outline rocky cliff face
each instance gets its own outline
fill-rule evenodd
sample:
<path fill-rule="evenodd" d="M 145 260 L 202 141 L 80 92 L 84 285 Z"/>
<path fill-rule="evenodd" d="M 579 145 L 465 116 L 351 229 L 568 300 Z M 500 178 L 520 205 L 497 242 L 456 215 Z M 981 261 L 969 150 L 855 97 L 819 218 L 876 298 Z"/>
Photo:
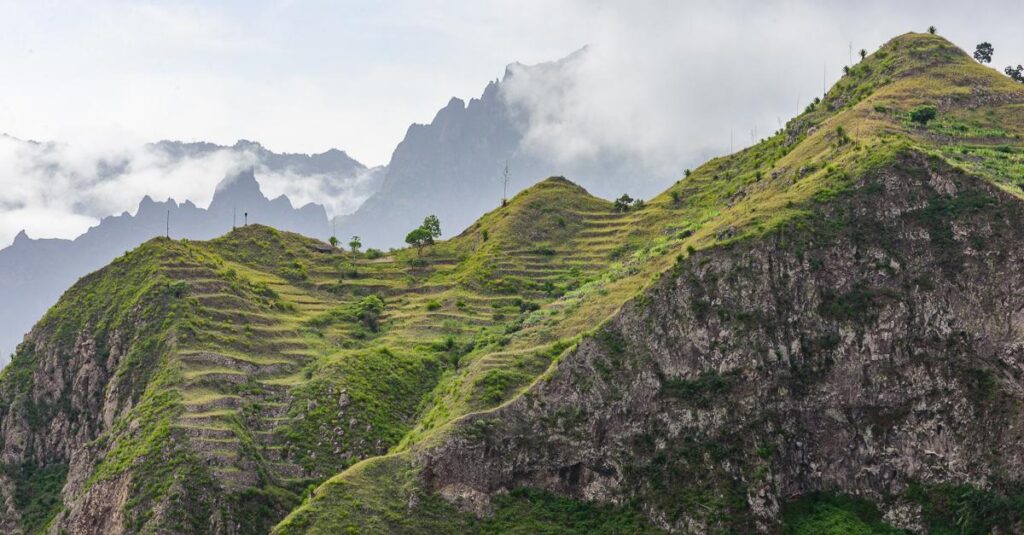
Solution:
<path fill-rule="evenodd" d="M 423 455 L 425 485 L 464 509 L 487 515 L 492 498 L 518 487 L 536 487 L 588 501 L 638 504 L 654 525 L 675 532 L 763 532 L 778 529 L 782 504 L 793 497 L 823 490 L 866 497 L 878 503 L 891 525 L 915 531 L 924 529 L 921 504 L 907 498 L 909 488 L 961 484 L 1008 493 L 1024 479 L 1024 283 L 1024 207 L 1018 198 L 943 165 L 916 156 L 865 178 L 851 194 L 764 239 L 697 254 L 685 260 L 560 362 L 554 374 L 512 404 L 466 419 L 456 437 Z"/>
<path fill-rule="evenodd" d="M 115 426 L 130 428 L 132 424 L 122 420 L 138 405 L 171 341 L 169 328 L 174 322 L 173 298 L 162 281 L 145 280 L 152 273 L 142 268 L 157 260 L 155 250 L 140 251 L 91 276 L 68 292 L 61 304 L 54 308 L 25 340 L 14 363 L 0 382 L 0 463 L 0 496 L 4 509 L 0 517 L 0 528 L 7 533 L 33 532 L 44 528 L 63 502 L 82 504 L 64 527 L 75 526 L 74 533 L 93 532 L 118 533 L 123 531 L 122 507 L 131 498 L 128 477 L 116 483 L 94 484 L 95 467 L 116 448 L 113 443 L 96 443 L 97 438 L 114 430 Z M 117 438 L 130 441 L 130 433 L 120 433 Z"/>

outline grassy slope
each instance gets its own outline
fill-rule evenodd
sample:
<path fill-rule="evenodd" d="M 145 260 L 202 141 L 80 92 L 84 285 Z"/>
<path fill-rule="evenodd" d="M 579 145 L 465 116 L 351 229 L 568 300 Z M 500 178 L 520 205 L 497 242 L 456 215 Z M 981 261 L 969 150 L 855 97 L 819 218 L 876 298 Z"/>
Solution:
<path fill-rule="evenodd" d="M 331 533 L 340 528 L 428 529 L 407 516 L 410 500 L 431 506 L 416 509 L 449 529 L 508 531 L 513 513 L 534 530 L 581 529 L 581 505 L 524 492 L 503 499 L 492 525 L 458 514 L 445 503 L 416 490 L 415 450 L 443 440 L 465 413 L 489 410 L 513 398 L 557 365 L 557 358 L 690 251 L 756 236 L 805 213 L 810 203 L 828 201 L 865 169 L 883 165 L 901 150 L 933 152 L 1020 195 L 1021 88 L 935 36 L 911 34 L 898 38 L 854 68 L 826 97 L 771 138 L 733 155 L 712 160 L 639 209 L 622 213 L 563 179 L 547 179 L 488 214 L 456 238 L 419 252 L 407 249 L 379 259 L 322 249 L 320 242 L 258 226 L 244 227 L 212 242 L 153 241 L 73 288 L 43 322 L 67 334 L 81 330 L 80 309 L 102 318 L 117 318 L 147 291 L 166 295 L 175 312 L 153 311 L 168 320 L 132 348 L 145 365 L 126 359 L 127 373 L 138 373 L 139 404 L 95 445 L 108 450 L 89 481 L 103 481 L 130 470 L 136 476 L 127 518 L 136 528 L 150 521 L 151 505 L 169 501 L 187 513 L 174 518 L 178 530 L 201 529 L 212 514 L 242 521 L 245 532 L 261 532 L 308 494 L 307 489 L 340 470 L 278 528 L 283 532 L 308 527 Z M 35 365 L 28 347 L 3 371 L 3 380 L 12 389 Z M 924 128 L 908 123 L 905 112 L 922 102 L 939 105 L 939 118 Z M 634 513 L 593 507 L 587 514 L 633 526 Z M 379 318 L 368 309 L 369 296 L 379 296 L 384 306 Z M 143 292 L 123 298 L 104 289 L 111 285 Z M 53 474 L 29 466 L 25 473 Z"/>
<path fill-rule="evenodd" d="M 909 34 L 896 38 L 856 66 L 830 90 L 825 99 L 788 123 L 786 129 L 754 146 L 732 155 L 712 160 L 627 217 L 628 224 L 615 227 L 583 248 L 556 254 L 597 261 L 602 253 L 608 266 L 555 301 L 531 314 L 497 354 L 477 349 L 464 357 L 459 369 L 446 373 L 426 403 L 422 417 L 391 455 L 367 460 L 331 479 L 276 529 L 280 532 L 330 532 L 347 528 L 431 530 L 412 519 L 405 501 L 430 501 L 431 496 L 421 496 L 416 484 L 415 449 L 444 439 L 460 416 L 471 410 L 485 410 L 509 399 L 510 395 L 490 396 L 482 404 L 473 398 L 474 389 L 498 374 L 513 374 L 522 366 L 507 364 L 526 355 L 548 351 L 557 367 L 557 353 L 602 322 L 689 251 L 757 236 L 803 214 L 811 204 L 835 199 L 860 173 L 887 165 L 901 152 L 918 151 L 936 155 L 1021 197 L 1021 170 L 1024 90 L 1017 84 L 973 60 L 942 38 L 925 34 Z M 908 111 L 923 103 L 938 106 L 938 119 L 923 127 L 908 120 Z M 532 368 L 506 383 L 506 390 L 518 393 L 537 377 Z M 429 517 L 430 507 L 417 507 L 414 514 Z M 453 513 L 441 505 L 445 518 L 454 519 Z M 385 520 L 411 524 L 380 525 Z M 522 510 L 524 522 L 530 522 L 530 514 Z"/>
<path fill-rule="evenodd" d="M 381 259 L 328 250 L 319 242 L 254 224 L 209 242 L 154 240 L 76 285 L 39 325 L 40 339 L 72 345 L 74 336 L 91 328 L 82 316 L 117 325 L 130 310 L 162 321 L 159 330 L 143 339 L 130 338 L 131 352 L 123 367 L 140 378 L 131 382 L 136 407 L 93 444 L 102 454 L 84 490 L 129 472 L 134 479 L 127 514 L 130 529 L 172 528 L 181 531 L 203 531 L 211 518 L 241 523 L 244 532 L 264 532 L 297 502 L 307 487 L 365 457 L 383 453 L 406 435 L 443 377 L 457 376 L 482 354 L 503 355 L 487 368 L 510 373 L 480 373 L 454 408 L 463 412 L 500 401 L 549 365 L 552 351 L 527 352 L 519 359 L 506 349 L 531 314 L 602 270 L 609 246 L 603 234 L 628 224 L 629 214 L 611 214 L 610 205 L 563 179 L 550 179 L 511 200 L 458 238 L 417 252 L 408 250 Z M 25 474 L 25 489 L 47 483 L 48 495 L 25 505 L 32 528 L 61 507 L 55 496 L 67 471 L 59 465 L 10 467 Z M 27 388 L 36 362 L 31 347 L 25 347 L 3 374 L 8 388 Z M 564 253 L 592 249 L 597 262 Z M 171 310 L 151 308 L 168 302 Z M 366 305 L 381 302 L 382 311 Z"/>

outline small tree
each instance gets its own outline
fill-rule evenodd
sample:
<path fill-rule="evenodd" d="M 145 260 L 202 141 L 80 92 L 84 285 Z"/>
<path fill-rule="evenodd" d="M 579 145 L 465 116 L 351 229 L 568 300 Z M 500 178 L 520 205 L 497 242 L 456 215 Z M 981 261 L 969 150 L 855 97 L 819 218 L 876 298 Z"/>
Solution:
<path fill-rule="evenodd" d="M 973 56 L 979 63 L 990 63 L 994 52 L 994 48 L 989 42 L 982 42 L 976 46 L 976 49 Z"/>
<path fill-rule="evenodd" d="M 935 118 L 937 114 L 937 110 L 935 106 L 929 105 L 920 105 L 911 110 L 910 115 L 910 121 L 923 125 L 925 125 L 931 120 Z"/>
<path fill-rule="evenodd" d="M 421 227 L 428 231 L 430 235 L 432 244 L 434 239 L 439 239 L 441 235 L 440 222 L 436 215 L 430 215 L 425 218 Z"/>
<path fill-rule="evenodd" d="M 361 246 L 361 240 L 359 236 L 352 236 L 351 241 L 350 239 L 349 245 L 353 253 L 358 253 Z"/>
<path fill-rule="evenodd" d="M 370 295 L 362 299 L 357 305 L 356 316 L 370 331 L 377 332 L 379 329 L 379 319 L 386 305 L 381 298 L 376 295 Z"/>
<path fill-rule="evenodd" d="M 848 66 L 843 66 L 843 71 L 844 75 L 848 75 L 850 74 L 851 68 Z"/>
<path fill-rule="evenodd" d="M 328 240 L 332 248 L 337 248 L 339 241 L 335 236 L 331 236 Z"/>
<path fill-rule="evenodd" d="M 1016 81 L 1024 84 L 1024 66 L 1019 64 L 1015 67 L 1007 66 L 1004 70 L 1007 76 Z"/>
<path fill-rule="evenodd" d="M 937 30 L 935 26 L 934 25 L 930 25 L 927 30 L 929 34 L 936 34 Z"/>
<path fill-rule="evenodd" d="M 867 53 L 866 49 L 860 49 L 859 53 L 861 60 L 864 60 L 866 57 Z"/>
<path fill-rule="evenodd" d="M 432 238 L 429 231 L 422 227 L 419 227 L 408 233 L 405 239 L 406 243 L 417 248 L 418 257 L 422 255 L 422 248 L 427 245 L 433 242 Z"/>
<path fill-rule="evenodd" d="M 614 201 L 614 211 L 619 212 L 627 212 L 634 201 L 628 194 L 623 194 L 622 196 Z"/>

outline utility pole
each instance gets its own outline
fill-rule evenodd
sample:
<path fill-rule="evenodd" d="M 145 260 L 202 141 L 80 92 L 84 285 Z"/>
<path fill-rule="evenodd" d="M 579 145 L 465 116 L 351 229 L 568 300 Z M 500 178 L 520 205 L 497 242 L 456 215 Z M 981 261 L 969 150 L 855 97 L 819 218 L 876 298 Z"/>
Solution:
<path fill-rule="evenodd" d="M 170 215 L 170 211 L 168 208 L 166 215 L 166 236 L 169 240 L 169 227 Z"/>
<path fill-rule="evenodd" d="M 502 205 L 504 206 L 507 202 L 507 189 L 510 179 L 509 164 L 506 158 L 505 165 L 503 175 L 503 190 Z"/>
<path fill-rule="evenodd" d="M 823 63 L 823 94 L 822 99 L 824 100 L 826 93 L 827 95 L 826 86 L 826 75 L 827 65 Z"/>
<path fill-rule="evenodd" d="M 730 132 L 730 153 L 731 155 L 734 151 L 734 139 L 733 130 L 731 127 Z"/>
<path fill-rule="evenodd" d="M 234 204 L 233 204 L 232 225 L 232 230 L 236 230 L 237 218 L 237 203 L 236 203 Z"/>

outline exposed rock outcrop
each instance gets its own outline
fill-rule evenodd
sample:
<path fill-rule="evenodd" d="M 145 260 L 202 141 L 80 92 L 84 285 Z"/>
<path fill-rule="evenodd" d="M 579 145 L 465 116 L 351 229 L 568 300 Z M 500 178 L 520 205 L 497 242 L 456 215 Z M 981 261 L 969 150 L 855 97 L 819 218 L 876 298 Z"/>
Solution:
<path fill-rule="evenodd" d="M 486 515 L 492 496 L 521 486 L 538 487 L 587 501 L 640 504 L 654 525 L 676 532 L 774 530 L 780 520 L 780 504 L 793 497 L 820 490 L 863 496 L 880 503 L 887 518 L 905 527 L 921 526 L 920 513 L 898 498 L 913 484 L 952 483 L 993 489 L 1024 480 L 1024 353 L 1024 213 L 1020 200 L 981 181 L 916 156 L 870 176 L 850 195 L 764 239 L 743 242 L 691 256 L 561 361 L 553 375 L 507 406 L 468 417 L 442 446 L 422 452 L 424 484 L 465 510 Z"/>

